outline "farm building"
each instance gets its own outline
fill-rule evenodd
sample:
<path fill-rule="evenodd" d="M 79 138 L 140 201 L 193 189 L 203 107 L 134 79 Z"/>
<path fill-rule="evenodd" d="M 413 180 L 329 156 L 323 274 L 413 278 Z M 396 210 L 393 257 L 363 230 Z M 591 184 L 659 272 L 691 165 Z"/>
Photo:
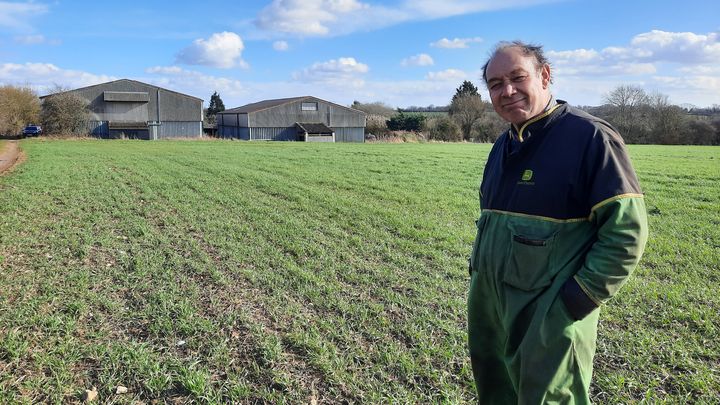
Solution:
<path fill-rule="evenodd" d="M 119 138 L 158 139 L 184 137 L 201 137 L 203 132 L 202 121 L 202 99 L 169 90 L 137 81 L 125 79 L 109 82 L 67 91 L 87 101 L 90 114 L 87 124 L 88 132 L 94 136 L 104 138 Z M 39 97 L 45 99 L 53 94 Z"/>
<path fill-rule="evenodd" d="M 364 112 L 336 104 L 311 96 L 266 100 L 219 112 L 216 117 L 219 136 L 225 138 L 235 138 L 247 140 L 319 141 L 324 142 L 364 142 L 364 134 L 366 116 Z"/>

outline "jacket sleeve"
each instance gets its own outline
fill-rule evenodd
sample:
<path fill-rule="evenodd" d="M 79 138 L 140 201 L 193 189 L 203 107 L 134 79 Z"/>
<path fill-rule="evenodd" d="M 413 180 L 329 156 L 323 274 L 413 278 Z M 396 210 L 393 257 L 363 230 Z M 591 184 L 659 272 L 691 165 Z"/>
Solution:
<path fill-rule="evenodd" d="M 648 238 L 648 229 L 645 204 L 640 187 L 621 138 L 612 128 L 603 127 L 594 149 L 587 162 L 591 207 L 589 219 L 596 230 L 596 240 L 585 257 L 584 263 L 578 272 L 563 285 L 560 295 L 568 310 L 576 320 L 582 319 L 593 310 L 611 299 L 625 283 L 639 262 Z"/>
<path fill-rule="evenodd" d="M 598 227 L 597 240 L 587 255 L 584 264 L 577 274 L 564 285 L 561 293 L 570 313 L 577 319 L 581 319 L 595 308 L 605 303 L 617 293 L 634 270 L 641 258 L 648 236 L 648 228 L 644 201 L 642 197 L 624 197 L 610 202 L 594 211 L 593 221 Z"/>

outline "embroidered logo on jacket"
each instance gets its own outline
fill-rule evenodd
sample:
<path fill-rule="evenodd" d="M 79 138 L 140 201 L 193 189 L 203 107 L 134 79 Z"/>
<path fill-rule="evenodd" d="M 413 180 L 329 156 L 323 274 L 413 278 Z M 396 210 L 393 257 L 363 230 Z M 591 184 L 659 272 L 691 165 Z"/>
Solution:
<path fill-rule="evenodd" d="M 517 181 L 519 182 L 516 184 L 525 185 L 534 185 L 535 183 L 536 182 L 532 181 L 533 177 L 534 174 L 532 170 L 528 169 L 526 169 L 523 173 L 521 177 L 521 181 Z"/>

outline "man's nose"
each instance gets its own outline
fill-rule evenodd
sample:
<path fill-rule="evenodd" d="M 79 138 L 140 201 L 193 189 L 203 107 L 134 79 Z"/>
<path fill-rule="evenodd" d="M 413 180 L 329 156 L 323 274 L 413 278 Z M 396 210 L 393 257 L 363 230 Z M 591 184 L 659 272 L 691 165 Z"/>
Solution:
<path fill-rule="evenodd" d="M 508 97 L 513 95 L 515 93 L 515 89 L 512 83 L 507 83 L 503 85 L 503 91 L 502 96 Z"/>

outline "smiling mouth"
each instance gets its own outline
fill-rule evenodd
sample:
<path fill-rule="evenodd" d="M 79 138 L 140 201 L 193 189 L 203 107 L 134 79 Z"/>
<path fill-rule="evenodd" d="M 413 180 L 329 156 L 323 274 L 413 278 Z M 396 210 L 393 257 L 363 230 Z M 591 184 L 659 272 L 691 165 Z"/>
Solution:
<path fill-rule="evenodd" d="M 503 105 L 503 108 L 514 108 L 519 106 L 520 104 L 524 99 L 520 99 Z"/>

